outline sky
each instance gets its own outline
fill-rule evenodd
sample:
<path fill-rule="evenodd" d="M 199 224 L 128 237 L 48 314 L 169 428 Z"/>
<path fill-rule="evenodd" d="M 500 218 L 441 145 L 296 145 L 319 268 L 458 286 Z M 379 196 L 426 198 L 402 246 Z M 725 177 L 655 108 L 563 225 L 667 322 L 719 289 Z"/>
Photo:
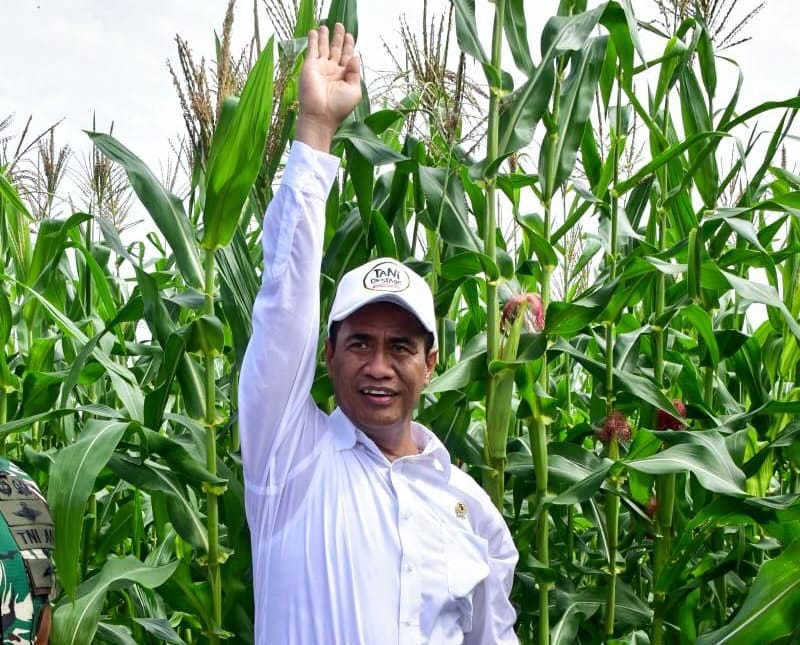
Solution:
<path fill-rule="evenodd" d="M 1 136 L 18 135 L 30 115 L 32 119 L 31 132 L 39 133 L 58 121 L 56 144 L 69 144 L 77 155 L 87 155 L 91 145 L 82 130 L 91 129 L 94 114 L 98 129 L 107 130 L 113 121 L 115 136 L 138 155 L 160 175 L 159 168 L 170 156 L 169 142 L 184 131 L 179 106 L 166 65 L 167 58 L 176 61 L 175 33 L 189 41 L 195 54 L 213 58 L 214 30 L 220 31 L 227 0 L 3 0 L 3 91 L 0 95 L 0 119 L 13 114 L 15 124 Z M 795 25 L 800 24 L 800 3 L 795 0 L 767 0 L 767 5 L 746 30 L 752 40 L 728 52 L 739 62 L 745 79 L 740 105 L 743 109 L 767 99 L 788 98 L 800 88 L 800 43 Z M 404 14 L 412 29 L 418 25 L 423 0 L 363 1 L 359 3 L 360 52 L 369 76 L 392 67 L 382 42 L 399 48 L 399 20 Z M 252 31 L 253 0 L 238 0 L 234 38 L 240 47 Z M 542 22 L 556 10 L 556 0 L 527 2 L 542 9 L 528 20 L 533 52 Z M 479 26 L 491 25 L 491 4 L 486 0 L 476 0 Z M 632 0 L 635 10 L 643 15 L 653 12 L 652 0 Z M 270 35 L 261 0 L 257 0 L 261 15 L 262 40 Z M 722 84 L 723 93 L 731 91 L 735 77 L 731 69 Z M 739 0 L 738 16 L 758 0 Z M 429 5 L 437 12 L 448 4 L 443 0 L 430 0 Z M 473 68 L 475 79 L 481 74 Z"/>

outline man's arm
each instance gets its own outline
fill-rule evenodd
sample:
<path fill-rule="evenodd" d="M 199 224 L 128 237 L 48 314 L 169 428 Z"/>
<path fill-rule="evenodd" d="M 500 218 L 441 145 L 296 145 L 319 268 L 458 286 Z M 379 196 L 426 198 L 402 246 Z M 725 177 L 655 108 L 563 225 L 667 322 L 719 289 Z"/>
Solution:
<path fill-rule="evenodd" d="M 353 52 L 353 38 L 338 24 L 330 40 L 326 27 L 309 33 L 306 58 L 300 78 L 300 100 L 296 139 L 280 186 L 267 210 L 262 240 L 264 260 L 262 285 L 253 308 L 253 333 L 247 349 L 240 379 L 239 411 L 245 479 L 251 491 L 265 493 L 283 485 L 291 467 L 310 453 L 316 441 L 313 421 L 317 412 L 309 394 L 315 371 L 319 325 L 319 285 L 325 202 L 338 167 L 338 159 L 327 154 L 335 130 L 360 99 L 359 63 Z"/>

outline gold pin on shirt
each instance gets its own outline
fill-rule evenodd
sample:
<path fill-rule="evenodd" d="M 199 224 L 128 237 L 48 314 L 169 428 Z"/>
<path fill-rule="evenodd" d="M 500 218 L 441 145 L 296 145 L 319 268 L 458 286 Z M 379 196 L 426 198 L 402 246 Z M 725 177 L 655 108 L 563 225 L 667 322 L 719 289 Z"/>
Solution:
<path fill-rule="evenodd" d="M 462 519 L 466 517 L 467 513 L 467 507 L 465 503 L 461 501 L 458 501 L 455 506 L 455 513 L 456 517 Z"/>

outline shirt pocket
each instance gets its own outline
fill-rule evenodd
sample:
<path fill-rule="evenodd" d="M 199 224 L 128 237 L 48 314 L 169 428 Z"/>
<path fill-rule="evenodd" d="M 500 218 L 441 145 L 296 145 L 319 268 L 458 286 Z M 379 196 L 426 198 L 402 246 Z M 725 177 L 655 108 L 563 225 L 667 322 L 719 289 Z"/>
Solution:
<path fill-rule="evenodd" d="M 446 525 L 444 531 L 448 586 L 451 599 L 456 605 L 460 614 L 460 624 L 463 631 L 467 632 L 472 630 L 473 598 L 475 589 L 489 574 L 488 541 L 473 532 Z"/>

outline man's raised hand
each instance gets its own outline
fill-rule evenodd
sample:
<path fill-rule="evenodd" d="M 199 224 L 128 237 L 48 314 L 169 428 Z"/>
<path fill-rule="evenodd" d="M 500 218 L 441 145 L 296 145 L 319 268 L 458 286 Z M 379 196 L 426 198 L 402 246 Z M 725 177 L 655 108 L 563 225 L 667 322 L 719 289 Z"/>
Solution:
<path fill-rule="evenodd" d="M 359 59 L 354 54 L 354 42 L 352 34 L 346 33 L 342 23 L 337 23 L 330 38 L 327 26 L 309 32 L 307 54 L 300 78 L 299 97 L 299 116 L 296 131 L 296 139 L 316 148 L 327 152 L 336 129 L 361 100 L 361 88 Z"/>

